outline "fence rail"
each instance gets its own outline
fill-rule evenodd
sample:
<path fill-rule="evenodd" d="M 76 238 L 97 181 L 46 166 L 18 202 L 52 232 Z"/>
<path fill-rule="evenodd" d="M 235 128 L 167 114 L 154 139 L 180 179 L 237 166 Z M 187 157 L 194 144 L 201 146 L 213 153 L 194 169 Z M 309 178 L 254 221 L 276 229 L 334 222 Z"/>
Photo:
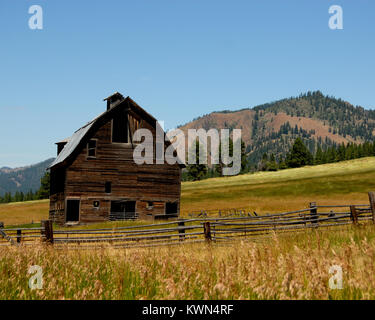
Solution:
<path fill-rule="evenodd" d="M 219 242 L 232 241 L 239 238 L 249 237 L 255 239 L 259 236 L 269 235 L 275 232 L 280 233 L 295 232 L 315 228 L 341 226 L 352 224 L 356 225 L 363 222 L 372 221 L 375 225 L 375 192 L 369 192 L 369 204 L 343 205 L 318 205 L 314 202 L 310 203 L 308 208 L 293 211 L 264 215 L 252 214 L 241 209 L 240 214 L 229 213 L 228 215 L 219 214 L 215 217 L 209 216 L 191 218 L 159 223 L 111 228 L 89 229 L 53 230 L 52 220 L 44 220 L 40 228 L 18 228 L 0 229 L 0 246 L 7 245 L 32 245 L 37 241 L 41 241 L 47 244 L 53 244 L 56 248 L 85 249 L 109 246 L 115 248 L 146 247 L 173 245 L 184 243 Z"/>

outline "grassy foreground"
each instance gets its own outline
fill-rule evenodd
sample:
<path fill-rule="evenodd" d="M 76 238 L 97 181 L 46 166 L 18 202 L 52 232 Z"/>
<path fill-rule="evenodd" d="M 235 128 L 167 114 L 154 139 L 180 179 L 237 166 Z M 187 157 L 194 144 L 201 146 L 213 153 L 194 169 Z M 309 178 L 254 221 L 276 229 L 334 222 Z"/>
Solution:
<path fill-rule="evenodd" d="M 255 241 L 243 242 L 223 246 L 206 244 L 146 249 L 131 249 L 117 250 L 113 249 L 88 251 L 60 250 L 45 247 L 19 248 L 6 247 L 0 248 L 0 299 L 375 299 L 375 227 L 371 225 L 355 227 L 351 226 L 340 229 L 322 230 L 309 230 L 297 234 L 279 235 Z M 28 286 L 29 277 L 28 270 L 31 265 L 40 265 L 43 269 L 43 290 L 30 290 Z M 333 275 L 328 272 L 332 265 L 341 266 L 343 273 L 343 290 L 329 288 L 329 279 Z"/>

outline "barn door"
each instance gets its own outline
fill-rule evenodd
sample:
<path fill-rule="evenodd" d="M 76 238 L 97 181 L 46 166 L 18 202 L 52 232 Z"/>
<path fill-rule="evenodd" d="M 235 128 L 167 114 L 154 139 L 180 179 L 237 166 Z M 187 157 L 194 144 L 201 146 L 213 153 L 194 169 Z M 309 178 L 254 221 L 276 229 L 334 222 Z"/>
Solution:
<path fill-rule="evenodd" d="M 81 200 L 75 199 L 70 199 L 72 200 L 67 200 L 66 215 L 66 222 L 78 222 L 79 220 L 80 201 Z"/>
<path fill-rule="evenodd" d="M 167 202 L 165 206 L 165 214 L 168 215 L 178 215 L 178 202 Z"/>

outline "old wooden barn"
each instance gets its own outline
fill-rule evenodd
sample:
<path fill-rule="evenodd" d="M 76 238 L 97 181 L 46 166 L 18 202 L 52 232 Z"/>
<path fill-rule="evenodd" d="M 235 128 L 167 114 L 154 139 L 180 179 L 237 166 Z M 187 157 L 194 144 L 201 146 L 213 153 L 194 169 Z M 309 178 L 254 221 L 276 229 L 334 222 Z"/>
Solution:
<path fill-rule="evenodd" d="M 117 92 L 104 100 L 107 102 L 107 110 L 96 118 L 76 131 L 70 138 L 57 142 L 57 157 L 50 167 L 51 184 L 50 207 L 49 215 L 51 220 L 59 224 L 74 223 L 84 223 L 133 218 L 151 219 L 178 217 L 180 208 L 181 174 L 182 164 L 136 164 L 133 159 L 133 151 L 135 147 L 133 140 L 134 132 L 140 128 L 150 129 L 154 137 L 154 148 L 157 122 L 155 118 L 148 113 L 129 97 L 125 98 Z"/>

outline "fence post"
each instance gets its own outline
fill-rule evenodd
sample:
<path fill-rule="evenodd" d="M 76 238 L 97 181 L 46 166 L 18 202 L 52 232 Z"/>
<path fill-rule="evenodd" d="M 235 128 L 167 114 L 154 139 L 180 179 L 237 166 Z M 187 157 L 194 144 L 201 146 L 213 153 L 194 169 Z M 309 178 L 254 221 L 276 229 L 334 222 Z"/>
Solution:
<path fill-rule="evenodd" d="M 351 205 L 350 208 L 351 215 L 351 219 L 354 225 L 357 225 L 358 221 L 358 216 L 356 208 L 354 205 Z"/>
<path fill-rule="evenodd" d="M 179 234 L 182 234 L 179 237 L 179 241 L 184 241 L 185 239 L 185 229 L 180 229 L 178 230 Z M 179 221 L 178 224 L 179 227 L 183 227 L 185 226 L 185 222 L 183 221 Z"/>
<path fill-rule="evenodd" d="M 205 222 L 204 225 L 204 231 L 205 239 L 210 242 L 212 240 L 211 233 L 211 229 L 210 222 Z"/>
<path fill-rule="evenodd" d="M 17 243 L 21 243 L 22 235 L 22 230 L 18 229 L 17 232 Z"/>
<path fill-rule="evenodd" d="M 309 206 L 310 208 L 311 224 L 315 225 L 315 227 L 318 227 L 318 217 L 316 205 L 316 202 L 310 202 Z"/>
<path fill-rule="evenodd" d="M 370 192 L 368 193 L 369 197 L 370 206 L 372 213 L 372 217 L 374 225 L 375 223 L 375 192 Z"/>
<path fill-rule="evenodd" d="M 52 220 L 43 220 L 41 221 L 42 229 L 43 227 L 42 233 L 44 236 L 43 242 L 44 241 L 50 244 L 53 244 L 54 241 L 53 236 L 53 227 Z"/>

